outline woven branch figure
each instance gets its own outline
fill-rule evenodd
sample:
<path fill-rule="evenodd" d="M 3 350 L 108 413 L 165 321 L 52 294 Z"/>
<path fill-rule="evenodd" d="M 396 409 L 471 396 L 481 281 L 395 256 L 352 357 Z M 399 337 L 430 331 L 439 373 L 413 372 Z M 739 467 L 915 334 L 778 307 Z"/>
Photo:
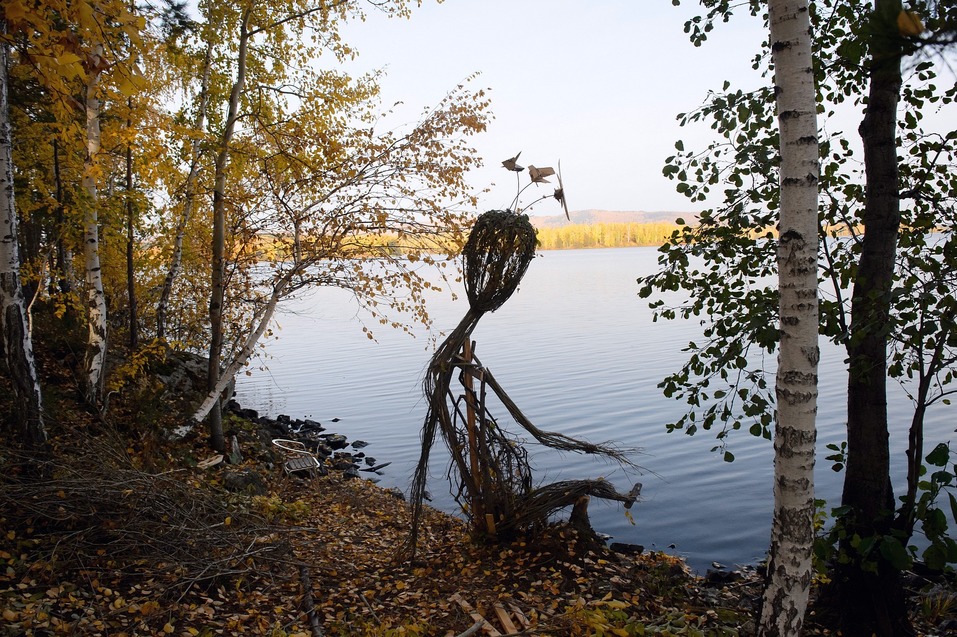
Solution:
<path fill-rule="evenodd" d="M 458 477 L 457 501 L 462 505 L 476 535 L 502 538 L 543 526 L 551 512 L 574 503 L 575 499 L 588 494 L 623 501 L 628 506 L 635 501 L 635 495 L 618 493 L 605 480 L 575 481 L 533 489 L 527 453 L 518 440 L 501 429 L 485 407 L 486 391 L 491 388 L 513 419 L 530 435 L 545 446 L 565 451 L 604 455 L 626 465 L 632 465 L 623 452 L 611 446 L 594 444 L 536 428 L 521 412 L 489 372 L 472 355 L 470 337 L 482 315 L 497 310 L 514 293 L 534 256 L 537 242 L 535 231 L 527 217 L 510 211 L 489 211 L 478 217 L 463 251 L 465 283 L 470 309 L 433 355 L 422 386 L 429 405 L 422 432 L 421 454 L 413 476 L 410 498 L 413 512 L 411 529 L 404 555 L 414 560 L 427 482 L 429 455 L 439 431 L 451 453 L 453 467 Z M 457 372 L 465 388 L 466 412 L 449 387 Z M 481 384 L 478 392 L 472 387 L 475 379 Z"/>

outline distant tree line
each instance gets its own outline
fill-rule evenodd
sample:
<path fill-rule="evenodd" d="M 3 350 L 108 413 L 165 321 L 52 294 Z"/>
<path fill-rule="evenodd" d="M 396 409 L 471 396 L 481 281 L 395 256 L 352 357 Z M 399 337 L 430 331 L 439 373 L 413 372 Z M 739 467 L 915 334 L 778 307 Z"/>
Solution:
<path fill-rule="evenodd" d="M 677 224 L 665 222 L 654 222 L 646 223 L 631 222 L 619 223 L 577 224 L 551 228 L 540 228 L 537 234 L 541 250 L 575 249 L 611 247 L 658 246 L 665 242 L 678 228 Z"/>

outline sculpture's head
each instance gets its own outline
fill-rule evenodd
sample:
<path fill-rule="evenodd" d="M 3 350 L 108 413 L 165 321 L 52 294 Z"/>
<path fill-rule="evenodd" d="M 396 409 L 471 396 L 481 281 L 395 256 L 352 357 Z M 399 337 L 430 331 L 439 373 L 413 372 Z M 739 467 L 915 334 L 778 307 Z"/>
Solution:
<path fill-rule="evenodd" d="M 473 227 L 463 251 L 466 292 L 472 309 L 481 312 L 492 312 L 499 308 L 512 294 L 519 284 L 534 256 L 537 243 L 536 232 L 526 215 L 518 214 L 509 210 L 497 211 L 493 210 L 480 215 Z"/>

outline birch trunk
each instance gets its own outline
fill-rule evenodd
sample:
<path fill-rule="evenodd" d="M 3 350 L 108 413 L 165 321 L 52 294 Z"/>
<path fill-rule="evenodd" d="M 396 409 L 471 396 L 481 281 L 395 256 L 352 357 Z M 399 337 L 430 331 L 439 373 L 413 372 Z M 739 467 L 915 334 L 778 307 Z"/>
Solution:
<path fill-rule="evenodd" d="M 204 131 L 209 99 L 209 86 L 212 62 L 213 45 L 211 37 L 205 52 L 199 97 L 199 106 L 193 126 L 194 136 L 190 144 L 190 168 L 184 190 L 183 210 L 177 225 L 169 270 L 166 275 L 157 308 L 157 337 L 163 339 L 166 335 L 166 316 L 173 285 L 181 267 L 185 231 L 191 217 L 197 193 L 200 170 L 201 142 L 200 136 Z"/>
<path fill-rule="evenodd" d="M 3 335 L 3 349 L 17 407 L 17 427 L 21 440 L 27 447 L 38 448 L 44 445 L 47 438 L 43 420 L 41 392 L 36 367 L 26 309 L 19 276 L 19 254 L 12 154 L 12 139 L 8 95 L 9 84 L 7 71 L 9 46 L 3 37 L 0 41 L 0 329 Z M 5 37 L 7 29 L 5 21 L 0 21 L 0 31 Z"/>
<path fill-rule="evenodd" d="M 107 347 L 107 309 L 103 285 L 99 250 L 98 227 L 97 156 L 100 150 L 100 99 L 95 95 L 101 74 L 99 70 L 104 51 L 102 45 L 97 45 L 91 54 L 90 77 L 86 87 L 85 107 L 86 123 L 86 156 L 81 184 L 85 200 L 84 245 L 85 278 L 87 289 L 88 337 L 85 361 L 88 400 L 94 405 L 100 405 L 105 374 L 105 363 Z"/>
<path fill-rule="evenodd" d="M 781 200 L 778 253 L 781 340 L 776 381 L 777 412 L 775 430 L 774 507 L 768 581 L 762 601 L 759 634 L 796 636 L 801 633 L 812 577 L 811 566 L 814 506 L 813 475 L 819 351 L 818 346 L 817 255 L 819 161 L 811 31 L 807 0 L 772 0 L 769 4 L 770 39 L 775 72 L 774 77 L 780 135 L 781 168 L 780 173 Z"/>
<path fill-rule="evenodd" d="M 214 393 L 222 380 L 221 360 L 223 337 L 223 312 L 225 276 L 225 207 L 226 172 L 229 156 L 229 149 L 238 115 L 240 97 L 244 89 L 248 51 L 250 10 L 246 9 L 242 16 L 237 57 L 237 76 L 231 90 L 225 126 L 219 145 L 219 151 L 216 158 L 213 198 L 212 273 L 209 312 L 211 334 L 208 360 L 208 389 Z M 220 452 L 225 451 L 220 402 L 218 394 L 209 412 L 210 443 L 213 449 Z"/>

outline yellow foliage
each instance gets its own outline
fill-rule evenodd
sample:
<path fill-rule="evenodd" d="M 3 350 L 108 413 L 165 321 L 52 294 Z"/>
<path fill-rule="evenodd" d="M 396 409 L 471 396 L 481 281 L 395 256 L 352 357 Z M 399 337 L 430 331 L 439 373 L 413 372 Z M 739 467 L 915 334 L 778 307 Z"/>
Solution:
<path fill-rule="evenodd" d="M 163 341 L 153 340 L 134 351 L 128 360 L 114 369 L 107 386 L 109 391 L 120 391 L 126 386 L 134 382 L 145 374 L 147 370 L 152 364 L 164 361 L 168 351 L 168 347 Z"/>
<path fill-rule="evenodd" d="M 539 247 L 544 250 L 559 249 L 573 249 L 611 247 L 625 247 L 661 245 L 678 226 L 672 223 L 657 222 L 645 223 L 623 223 L 572 224 L 553 228 L 542 228 L 538 230 Z"/>
<path fill-rule="evenodd" d="M 916 37 L 923 33 L 925 27 L 919 14 L 913 11 L 902 11 L 898 14 L 897 21 L 897 26 L 901 35 L 905 37 Z"/>

